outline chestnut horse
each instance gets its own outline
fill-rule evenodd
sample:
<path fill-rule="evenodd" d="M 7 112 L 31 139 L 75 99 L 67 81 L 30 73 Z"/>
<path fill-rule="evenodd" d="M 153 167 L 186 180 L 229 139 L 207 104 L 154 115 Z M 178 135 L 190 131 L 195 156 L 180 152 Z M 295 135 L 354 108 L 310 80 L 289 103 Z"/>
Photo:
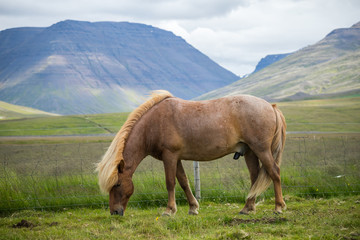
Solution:
<path fill-rule="evenodd" d="M 153 94 L 151 98 L 132 112 L 125 123 L 117 134 L 103 158 L 97 165 L 100 190 L 109 193 L 109 199 L 110 213 L 123 215 L 130 197 L 133 193 L 134 188 L 132 180 L 133 173 L 142 160 L 148 155 L 162 161 L 164 165 L 168 195 L 168 203 L 164 215 L 176 214 L 175 189 L 176 178 L 184 191 L 190 207 L 189 214 L 198 214 L 199 205 L 190 188 L 181 160 L 210 161 L 234 152 L 236 157 L 243 154 L 250 173 L 251 183 L 251 188 L 244 207 L 240 213 L 245 214 L 255 210 L 255 198 L 268 188 L 272 181 L 274 186 L 275 196 L 275 212 L 280 213 L 286 206 L 282 196 L 280 173 L 280 164 L 285 142 L 286 126 L 284 117 L 278 108 L 259 98 L 247 95 L 233 96 L 213 100 L 199 101 L 186 101 L 172 96 L 169 92 L 160 91 Z"/>

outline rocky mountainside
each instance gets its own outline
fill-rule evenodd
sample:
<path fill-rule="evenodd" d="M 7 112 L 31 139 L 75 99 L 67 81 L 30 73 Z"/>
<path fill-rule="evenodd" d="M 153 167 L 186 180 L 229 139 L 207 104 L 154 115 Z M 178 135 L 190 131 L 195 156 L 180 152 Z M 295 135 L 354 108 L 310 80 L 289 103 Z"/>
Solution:
<path fill-rule="evenodd" d="M 254 71 L 251 73 L 253 74 L 274 63 L 286 57 L 292 53 L 286 53 L 284 54 L 274 54 L 268 55 L 261 59 L 256 66 Z"/>
<path fill-rule="evenodd" d="M 17 28 L 0 31 L 0 100 L 14 104 L 36 108 L 44 111 L 63 114 L 80 114 L 128 111 L 137 106 L 151 90 L 165 89 L 182 98 L 190 99 L 212 90 L 225 86 L 240 78 L 223 68 L 180 38 L 172 33 L 147 25 L 123 22 L 99 22 L 93 23 L 67 20 L 45 28 Z"/>
<path fill-rule="evenodd" d="M 303 48 L 257 72 L 232 84 L 201 96 L 196 99 L 207 99 L 230 95 L 243 94 L 252 94 L 269 100 L 296 99 L 307 98 L 320 95 L 336 96 L 338 94 L 344 95 L 348 92 L 353 95 L 354 90 L 360 89 L 360 22 L 348 28 L 337 29 L 328 34 L 325 38 L 313 45 Z"/>

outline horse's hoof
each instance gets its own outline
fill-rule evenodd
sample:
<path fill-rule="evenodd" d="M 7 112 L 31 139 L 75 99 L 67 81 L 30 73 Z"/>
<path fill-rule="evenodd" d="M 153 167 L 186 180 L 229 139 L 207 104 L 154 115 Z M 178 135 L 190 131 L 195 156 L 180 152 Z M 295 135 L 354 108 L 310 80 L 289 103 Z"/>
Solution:
<path fill-rule="evenodd" d="M 256 212 L 256 210 L 255 206 L 251 207 L 247 207 L 245 206 L 239 213 L 239 214 L 244 215 L 249 215 L 251 211 L 252 212 Z"/>
<path fill-rule="evenodd" d="M 274 210 L 274 212 L 273 213 L 277 215 L 283 214 L 282 213 L 282 211 L 280 210 Z"/>
<path fill-rule="evenodd" d="M 162 216 L 175 216 L 175 215 L 177 211 L 176 207 L 175 209 L 171 209 L 167 208 L 162 214 Z"/>
<path fill-rule="evenodd" d="M 163 211 L 162 216 L 169 217 L 172 215 L 168 212 L 164 212 Z"/>
<path fill-rule="evenodd" d="M 189 210 L 188 214 L 191 215 L 198 215 L 199 214 L 197 210 Z"/>

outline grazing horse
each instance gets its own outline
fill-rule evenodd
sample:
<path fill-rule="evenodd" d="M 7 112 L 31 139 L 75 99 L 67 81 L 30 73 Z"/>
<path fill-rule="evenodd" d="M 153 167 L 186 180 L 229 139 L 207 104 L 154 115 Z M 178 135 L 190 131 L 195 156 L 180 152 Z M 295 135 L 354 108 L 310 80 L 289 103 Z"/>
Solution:
<path fill-rule="evenodd" d="M 285 118 L 277 107 L 259 98 L 247 95 L 231 96 L 213 100 L 199 101 L 188 101 L 173 97 L 168 91 L 158 91 L 147 101 L 134 110 L 115 137 L 103 158 L 97 166 L 100 190 L 109 193 L 109 201 L 110 213 L 123 215 L 130 197 L 134 190 L 132 176 L 140 162 L 148 155 L 162 161 L 164 165 L 168 195 L 168 203 L 164 215 L 170 215 L 175 214 L 177 210 L 175 198 L 175 176 L 184 191 L 190 207 L 189 214 L 198 214 L 199 205 L 190 188 L 181 160 L 209 161 L 219 158 L 234 152 L 236 158 L 243 154 L 250 173 L 251 183 L 251 188 L 244 207 L 240 213 L 245 214 L 255 210 L 255 198 L 268 188 L 272 181 L 274 186 L 275 196 L 275 212 L 280 213 L 286 207 L 282 194 L 280 175 L 280 164 L 285 142 L 286 127 Z"/>

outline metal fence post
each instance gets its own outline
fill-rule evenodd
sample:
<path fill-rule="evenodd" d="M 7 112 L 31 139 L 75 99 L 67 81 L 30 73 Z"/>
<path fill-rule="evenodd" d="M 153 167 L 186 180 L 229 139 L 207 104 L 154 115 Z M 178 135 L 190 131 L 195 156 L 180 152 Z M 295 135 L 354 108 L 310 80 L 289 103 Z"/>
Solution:
<path fill-rule="evenodd" d="M 199 162 L 195 161 L 193 162 L 194 170 L 194 178 L 195 192 L 195 196 L 197 200 L 198 198 L 198 201 L 201 197 L 200 180 L 200 171 Z"/>

